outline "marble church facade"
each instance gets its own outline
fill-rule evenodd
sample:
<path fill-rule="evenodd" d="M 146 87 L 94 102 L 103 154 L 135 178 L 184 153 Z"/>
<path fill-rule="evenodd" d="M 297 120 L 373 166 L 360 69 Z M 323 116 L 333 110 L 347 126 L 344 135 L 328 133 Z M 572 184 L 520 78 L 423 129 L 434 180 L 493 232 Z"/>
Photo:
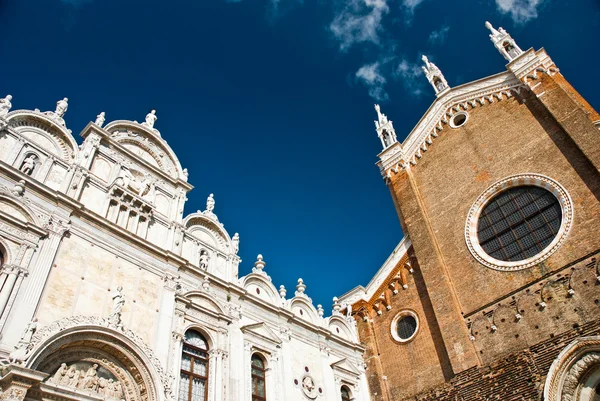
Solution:
<path fill-rule="evenodd" d="M 290 294 L 283 286 L 276 288 L 267 272 L 265 259 L 259 254 L 250 275 L 238 277 L 240 235 L 231 235 L 218 220 L 215 196 L 209 194 L 205 210 L 183 216 L 186 194 L 193 188 L 173 151 L 155 127 L 156 111 L 149 112 L 144 122 L 114 121 L 106 124 L 104 112 L 83 129 L 79 147 L 66 124 L 68 99 L 59 100 L 54 111 L 13 110 L 10 95 L 0 101 L 0 326 L 1 400 L 68 400 L 235 401 L 369 399 L 362 358 L 364 348 L 358 341 L 354 319 L 340 314 L 341 305 L 336 302 L 328 318 L 322 305 L 314 306 L 302 279 Z"/>

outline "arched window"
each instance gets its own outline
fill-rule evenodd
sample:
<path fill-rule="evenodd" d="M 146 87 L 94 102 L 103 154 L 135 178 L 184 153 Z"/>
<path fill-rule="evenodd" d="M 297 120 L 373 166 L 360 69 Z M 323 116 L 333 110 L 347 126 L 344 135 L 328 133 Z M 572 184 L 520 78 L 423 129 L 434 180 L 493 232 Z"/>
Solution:
<path fill-rule="evenodd" d="M 266 401 L 266 385 L 265 364 L 263 359 L 257 354 L 253 354 L 251 360 L 252 391 L 252 401 Z"/>
<path fill-rule="evenodd" d="M 341 397 L 342 401 L 351 401 L 351 394 L 349 388 L 346 386 L 342 386 L 341 391 Z"/>
<path fill-rule="evenodd" d="M 188 330 L 185 334 L 182 356 L 180 379 L 179 396 L 178 401 L 206 401 L 208 396 L 208 344 L 205 338 L 199 332 L 192 330 Z"/>

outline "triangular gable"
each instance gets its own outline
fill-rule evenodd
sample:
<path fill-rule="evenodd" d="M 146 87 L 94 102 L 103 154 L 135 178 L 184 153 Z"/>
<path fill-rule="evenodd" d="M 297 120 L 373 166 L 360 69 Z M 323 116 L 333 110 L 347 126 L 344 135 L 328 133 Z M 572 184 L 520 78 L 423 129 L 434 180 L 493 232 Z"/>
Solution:
<path fill-rule="evenodd" d="M 268 341 L 277 345 L 281 344 L 282 340 L 277 336 L 275 332 L 268 327 L 264 322 L 259 323 L 251 324 L 241 327 L 242 332 L 246 334 L 250 334 L 258 337 Z"/>
<path fill-rule="evenodd" d="M 356 367 L 347 360 L 347 358 L 344 358 L 330 365 L 333 370 L 337 370 L 345 372 L 354 375 L 359 376 L 361 373 Z"/>

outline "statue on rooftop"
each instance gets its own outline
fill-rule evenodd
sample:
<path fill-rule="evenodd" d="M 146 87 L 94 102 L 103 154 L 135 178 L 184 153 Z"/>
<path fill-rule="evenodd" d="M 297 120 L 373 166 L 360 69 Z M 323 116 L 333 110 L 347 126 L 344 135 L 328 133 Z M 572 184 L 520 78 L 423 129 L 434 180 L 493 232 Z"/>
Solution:
<path fill-rule="evenodd" d="M 8 113 L 12 107 L 12 102 L 11 104 L 12 97 L 9 93 L 5 98 L 0 98 L 0 117 L 5 117 Z"/>
<path fill-rule="evenodd" d="M 156 113 L 156 110 L 151 110 L 151 112 L 146 115 L 145 122 L 141 124 L 143 125 L 153 129 L 155 123 L 157 119 Z"/>
<path fill-rule="evenodd" d="M 58 101 L 57 104 L 55 112 L 53 113 L 62 118 L 66 112 L 68 108 L 68 98 L 65 97 L 64 99 Z"/>

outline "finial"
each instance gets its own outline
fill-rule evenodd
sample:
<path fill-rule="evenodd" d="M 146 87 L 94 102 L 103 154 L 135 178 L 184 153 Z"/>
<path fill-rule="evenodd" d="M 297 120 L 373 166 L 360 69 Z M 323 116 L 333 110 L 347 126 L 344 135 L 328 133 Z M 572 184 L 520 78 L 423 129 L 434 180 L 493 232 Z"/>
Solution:
<path fill-rule="evenodd" d="M 105 121 L 105 112 L 101 112 L 96 118 L 95 123 L 98 127 L 102 127 Z"/>
<path fill-rule="evenodd" d="M 339 314 L 341 309 L 341 303 L 340 305 L 339 300 L 337 297 L 333 297 L 333 314 Z"/>
<path fill-rule="evenodd" d="M 12 102 L 11 104 L 12 97 L 9 93 L 5 98 L 0 98 L 0 118 L 2 118 L 6 116 L 12 107 Z"/>
<path fill-rule="evenodd" d="M 302 278 L 298 278 L 298 283 L 296 287 L 296 295 L 304 294 L 306 287 L 306 286 L 304 283 Z"/>
<path fill-rule="evenodd" d="M 323 317 L 324 315 L 324 310 L 321 304 L 318 304 L 317 306 L 317 310 L 319 317 Z"/>
<path fill-rule="evenodd" d="M 422 68 L 428 80 L 433 87 L 437 95 L 441 94 L 444 91 L 449 88 L 448 84 L 441 71 L 434 63 L 430 62 L 426 55 L 422 55 L 422 59 L 425 64 Z"/>
<path fill-rule="evenodd" d="M 257 260 L 254 264 L 254 267 L 253 272 L 261 272 L 264 268 L 266 266 L 266 262 L 263 261 L 263 257 L 261 253 L 257 256 Z"/>
<path fill-rule="evenodd" d="M 377 133 L 382 143 L 383 148 L 385 149 L 397 141 L 396 133 L 393 127 L 392 121 L 389 121 L 386 115 L 382 113 L 379 105 L 375 103 L 374 107 L 378 115 L 378 119 L 375 123 Z"/>
<path fill-rule="evenodd" d="M 490 39 L 494 45 L 499 51 L 509 62 L 513 60 L 523 53 L 523 52 L 509 34 L 501 26 L 497 30 L 492 26 L 493 25 L 486 20 L 485 27 L 491 31 L 491 34 L 489 35 Z"/>
<path fill-rule="evenodd" d="M 279 293 L 281 298 L 285 299 L 286 297 L 287 292 L 285 287 L 284 285 L 280 285 L 279 289 Z"/>

